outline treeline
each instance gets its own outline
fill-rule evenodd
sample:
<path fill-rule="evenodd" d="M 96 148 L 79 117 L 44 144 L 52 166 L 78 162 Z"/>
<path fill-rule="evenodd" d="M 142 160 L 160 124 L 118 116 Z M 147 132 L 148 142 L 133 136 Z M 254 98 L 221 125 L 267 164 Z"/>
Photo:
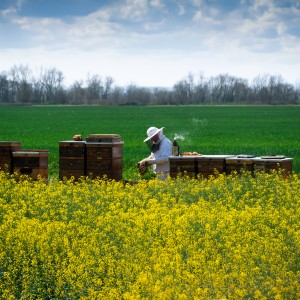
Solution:
<path fill-rule="evenodd" d="M 226 74 L 207 78 L 201 73 L 197 79 L 190 73 L 183 79 L 175 83 L 173 87 L 169 89 L 165 88 L 154 88 L 140 87 L 134 84 L 123 87 L 116 85 L 112 77 L 110 76 L 103 78 L 99 75 L 88 75 L 86 81 L 76 81 L 68 87 L 64 84 L 64 76 L 62 72 L 55 68 L 40 68 L 37 75 L 33 75 L 32 70 L 26 65 L 13 66 L 10 70 L 0 72 L 0 103 L 7 104 L 68 104 L 79 105 L 83 104 L 88 105 L 133 105 L 170 104 L 174 105 L 199 104 L 224 104 L 228 103 L 237 104 L 300 104 L 300 86 L 295 86 L 289 83 L 285 82 L 281 76 L 267 75 L 256 76 L 250 84 L 247 79 L 239 78 Z"/>

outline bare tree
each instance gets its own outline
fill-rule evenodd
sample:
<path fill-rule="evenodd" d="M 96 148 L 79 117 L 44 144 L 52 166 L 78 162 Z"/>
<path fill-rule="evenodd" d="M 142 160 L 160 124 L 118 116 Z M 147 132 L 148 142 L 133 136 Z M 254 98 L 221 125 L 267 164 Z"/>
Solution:
<path fill-rule="evenodd" d="M 41 81 L 37 78 L 33 77 L 32 83 L 33 97 L 33 103 L 36 103 L 43 104 L 43 86 Z"/>
<path fill-rule="evenodd" d="M 175 101 L 180 104 L 191 104 L 192 102 L 194 91 L 194 80 L 192 75 L 190 73 L 187 78 L 182 80 L 181 80 L 174 85 L 173 90 L 174 88 L 174 93 Z"/>
<path fill-rule="evenodd" d="M 285 104 L 288 100 L 295 104 L 296 100 L 296 94 L 294 89 L 292 85 L 285 82 L 281 76 L 269 76 L 268 86 L 268 90 L 270 95 L 272 105 L 273 104 Z"/>
<path fill-rule="evenodd" d="M 241 78 L 237 78 L 234 80 L 233 87 L 233 102 L 238 103 L 248 103 L 250 94 L 250 89 L 247 80 Z"/>
<path fill-rule="evenodd" d="M 197 84 L 195 85 L 194 96 L 195 100 L 194 101 L 195 103 L 202 104 L 208 101 L 209 95 L 209 86 L 208 82 L 204 76 L 204 74 L 202 73 L 200 73 L 199 79 Z"/>
<path fill-rule="evenodd" d="M 144 87 L 139 87 L 134 84 L 129 84 L 131 85 L 127 86 L 126 93 L 126 104 L 131 104 L 135 105 L 139 104 L 146 105 L 150 103 L 151 99 L 151 97 L 149 89 Z"/>
<path fill-rule="evenodd" d="M 234 77 L 227 74 L 221 74 L 219 75 L 211 78 L 209 82 L 210 88 L 211 99 L 213 103 L 220 103 L 233 102 L 234 98 L 234 89 L 235 79 Z"/>
<path fill-rule="evenodd" d="M 112 77 L 108 76 L 109 77 L 106 77 L 104 82 L 103 93 L 102 98 L 106 100 L 108 99 L 111 92 L 114 81 Z"/>
<path fill-rule="evenodd" d="M 0 102 L 9 103 L 9 82 L 7 76 L 5 72 L 2 72 L 0 75 Z"/>
<path fill-rule="evenodd" d="M 86 91 L 83 87 L 83 82 L 81 81 L 75 81 L 71 86 L 69 90 L 69 94 L 71 103 L 74 104 L 81 104 L 85 103 L 86 99 L 85 93 L 86 95 Z"/>
<path fill-rule="evenodd" d="M 30 103 L 32 100 L 32 84 L 31 79 L 32 73 L 28 66 L 20 65 L 18 68 L 19 78 L 19 82 L 18 86 L 17 93 L 18 102 L 23 103 Z"/>
<path fill-rule="evenodd" d="M 75 81 L 69 88 L 65 88 L 63 84 L 64 78 L 63 73 L 55 68 L 45 69 L 41 68 L 38 76 L 34 77 L 28 65 L 22 65 L 12 67 L 9 71 L 0 73 L 0 102 L 11 103 L 23 103 L 62 104 L 66 103 L 77 104 L 140 104 L 144 105 L 151 104 L 194 104 L 217 103 L 240 103 L 263 104 L 300 104 L 300 84 L 294 86 L 284 81 L 283 77 L 265 74 L 258 76 L 253 80 L 250 86 L 247 80 L 231 76 L 227 74 L 223 74 L 213 77 L 207 78 L 201 73 L 197 82 L 195 81 L 194 76 L 190 73 L 184 78 L 176 83 L 171 89 L 158 88 L 152 89 L 144 87 L 139 87 L 133 83 L 125 87 L 114 86 L 114 80 L 109 76 L 103 80 L 99 75 L 88 76 L 85 88 L 82 81 Z"/>
<path fill-rule="evenodd" d="M 269 94 L 268 85 L 268 76 L 270 76 L 266 74 L 264 75 L 260 75 L 254 78 L 253 81 L 252 86 L 253 96 L 253 102 L 265 104 L 271 103 L 271 95 Z"/>
<path fill-rule="evenodd" d="M 124 94 L 125 94 L 124 89 L 123 87 L 118 86 L 114 86 L 112 89 L 110 96 L 111 100 L 112 100 L 111 103 L 120 104 L 125 104 L 126 100 Z"/>
<path fill-rule="evenodd" d="M 154 88 L 152 92 L 152 97 L 151 104 L 163 104 L 167 105 L 168 104 L 172 104 L 172 91 L 168 89 L 164 88 Z"/>
<path fill-rule="evenodd" d="M 90 76 L 88 76 L 87 83 L 87 96 L 88 104 L 94 104 L 98 102 L 102 99 L 103 88 L 102 83 L 102 78 L 97 75 Z"/>
<path fill-rule="evenodd" d="M 17 98 L 18 94 L 19 80 L 20 80 L 19 71 L 18 67 L 15 64 L 9 71 L 8 73 L 9 77 L 9 90 L 11 103 L 17 103 L 18 99 Z"/>
<path fill-rule="evenodd" d="M 64 81 L 63 73 L 55 68 L 52 68 L 48 69 L 41 69 L 40 76 L 40 81 L 42 86 L 43 96 L 43 103 L 47 104 L 51 104 L 60 103 L 64 102 L 64 96 L 63 79 Z"/>

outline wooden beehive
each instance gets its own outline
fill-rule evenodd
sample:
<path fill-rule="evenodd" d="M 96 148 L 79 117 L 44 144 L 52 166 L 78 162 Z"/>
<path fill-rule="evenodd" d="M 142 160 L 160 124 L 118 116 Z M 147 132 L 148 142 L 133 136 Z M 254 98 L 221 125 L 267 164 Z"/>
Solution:
<path fill-rule="evenodd" d="M 21 144 L 20 142 L 8 141 L 1 141 L 0 144 L 0 170 L 3 170 L 8 172 L 9 173 L 13 173 L 13 152 L 20 150 Z"/>
<path fill-rule="evenodd" d="M 195 156 L 171 156 L 169 157 L 170 169 L 170 176 L 171 178 L 175 178 L 181 175 L 184 175 L 192 178 L 196 178 L 198 173 L 198 164 L 197 157 Z"/>
<path fill-rule="evenodd" d="M 12 153 L 13 155 L 13 173 L 19 177 L 23 175 L 26 175 L 35 180 L 39 178 L 48 179 L 48 160 L 49 150 L 20 150 Z"/>
<path fill-rule="evenodd" d="M 123 142 L 119 141 L 115 142 L 86 142 L 86 175 L 93 179 L 99 177 L 106 177 L 111 179 L 120 180 L 122 179 L 122 160 Z"/>
<path fill-rule="evenodd" d="M 71 140 L 73 141 L 63 141 L 59 142 L 59 179 L 63 180 L 65 178 L 70 180 L 73 176 L 77 181 L 81 177 L 86 175 L 85 171 L 86 167 L 86 145 L 85 141 L 77 141 Z"/>
<path fill-rule="evenodd" d="M 291 158 L 287 158 L 283 156 L 261 156 L 263 157 L 258 157 L 253 159 L 253 166 L 254 172 L 264 172 L 269 173 L 274 170 L 277 171 L 282 171 L 283 175 L 287 176 L 291 174 L 292 172 L 292 163 L 293 159 Z"/>
<path fill-rule="evenodd" d="M 89 134 L 86 139 L 86 142 L 99 142 L 108 143 L 117 142 L 121 142 L 121 138 L 120 135 L 116 134 Z"/>
<path fill-rule="evenodd" d="M 244 155 L 229 157 L 225 159 L 226 167 L 226 173 L 229 174 L 234 173 L 240 174 L 243 172 L 253 172 L 253 158 L 255 157 Z"/>
<path fill-rule="evenodd" d="M 203 155 L 198 157 L 197 156 L 198 168 L 198 175 L 199 175 L 206 178 L 212 175 L 214 175 L 221 174 L 226 172 L 226 163 L 225 159 L 231 157 L 233 157 L 233 155 Z"/>

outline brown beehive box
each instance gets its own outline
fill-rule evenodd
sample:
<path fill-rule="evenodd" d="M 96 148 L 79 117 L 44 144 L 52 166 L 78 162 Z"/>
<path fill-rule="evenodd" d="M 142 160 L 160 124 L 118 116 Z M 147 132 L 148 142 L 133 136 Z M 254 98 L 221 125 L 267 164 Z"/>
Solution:
<path fill-rule="evenodd" d="M 115 142 L 121 142 L 121 138 L 120 135 L 116 134 L 89 134 L 86 139 L 87 142 L 106 142 L 110 143 Z"/>
<path fill-rule="evenodd" d="M 25 149 L 27 150 L 22 150 L 13 152 L 13 171 L 17 176 L 26 175 L 30 177 L 35 180 L 39 177 L 46 179 L 48 179 L 48 160 L 49 150 L 29 150 Z"/>
<path fill-rule="evenodd" d="M 94 170 L 105 171 L 110 170 L 113 166 L 113 160 L 111 159 L 99 159 L 93 160 L 89 159 L 88 161 L 87 159 L 87 170 Z"/>
<path fill-rule="evenodd" d="M 76 180 L 85 175 L 86 163 L 86 145 L 85 141 L 76 141 L 73 140 L 69 141 L 63 141 L 59 142 L 59 177 L 62 181 L 65 178 L 70 180 L 73 176 Z"/>
<path fill-rule="evenodd" d="M 12 152 L 19 150 L 21 146 L 21 143 L 16 141 L 0 141 L 0 153 L 1 155 L 6 154 L 12 154 Z"/>
<path fill-rule="evenodd" d="M 86 154 L 87 160 L 96 160 L 107 159 L 122 158 L 123 146 L 123 142 L 105 143 L 100 142 L 98 143 L 86 142 Z"/>
<path fill-rule="evenodd" d="M 62 157 L 79 157 L 84 158 L 85 156 L 85 141 L 75 141 L 71 140 L 73 141 L 63 141 L 59 142 L 59 156 Z"/>
<path fill-rule="evenodd" d="M 59 179 L 61 180 L 75 178 L 73 179 L 77 180 L 82 177 L 85 177 L 85 170 L 67 169 L 59 169 Z"/>
<path fill-rule="evenodd" d="M 198 168 L 198 174 L 204 177 L 209 177 L 207 176 L 221 174 L 226 172 L 226 163 L 225 159 L 231 157 L 233 157 L 233 155 L 203 155 L 198 157 L 197 156 Z"/>
<path fill-rule="evenodd" d="M 85 168 L 85 161 L 84 157 L 80 158 L 76 157 L 60 157 L 59 159 L 59 163 L 60 169 L 67 170 L 84 170 Z"/>
<path fill-rule="evenodd" d="M 93 179 L 98 177 L 103 178 L 101 177 L 106 177 L 111 179 L 120 180 L 122 179 L 122 159 L 120 158 L 115 158 L 117 159 L 109 160 L 91 161 L 87 161 L 87 171 L 86 169 L 87 176 Z"/>
<path fill-rule="evenodd" d="M 1 141 L 0 144 L 0 170 L 4 170 L 10 172 L 8 173 L 12 173 L 13 171 L 13 157 L 12 153 L 19 150 L 21 146 L 21 143 L 16 141 Z"/>
<path fill-rule="evenodd" d="M 171 156 L 169 157 L 170 169 L 170 176 L 171 178 L 175 178 L 179 176 L 180 175 L 185 175 L 194 178 L 197 176 L 198 170 L 198 164 L 196 156 Z"/>
<path fill-rule="evenodd" d="M 106 176 L 108 178 L 118 180 L 122 180 L 122 156 L 123 142 L 86 142 L 86 173 L 88 177 L 94 178 Z"/>
<path fill-rule="evenodd" d="M 254 172 L 264 172 L 268 173 L 274 170 L 277 171 L 282 171 L 284 175 L 290 175 L 292 172 L 292 165 L 293 159 L 291 158 L 287 158 L 283 156 L 261 156 L 263 157 L 258 157 L 253 159 L 253 164 Z"/>
<path fill-rule="evenodd" d="M 253 158 L 252 156 L 246 157 L 246 155 L 244 156 L 237 156 L 229 157 L 225 159 L 226 167 L 226 173 L 229 174 L 236 172 L 239 174 L 243 172 L 253 172 Z"/>

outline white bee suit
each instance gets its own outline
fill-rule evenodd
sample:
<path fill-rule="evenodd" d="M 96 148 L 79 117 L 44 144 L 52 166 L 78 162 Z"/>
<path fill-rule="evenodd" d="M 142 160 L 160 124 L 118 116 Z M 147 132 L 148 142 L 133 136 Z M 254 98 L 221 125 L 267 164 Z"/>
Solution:
<path fill-rule="evenodd" d="M 169 156 L 173 155 L 172 154 L 172 144 L 170 140 L 165 136 L 164 136 L 161 131 L 158 142 L 153 145 L 157 146 L 158 150 L 154 150 L 152 151 L 148 161 L 149 164 L 152 165 L 152 168 L 155 174 L 158 174 L 159 178 L 164 179 L 166 179 L 170 171 Z"/>

